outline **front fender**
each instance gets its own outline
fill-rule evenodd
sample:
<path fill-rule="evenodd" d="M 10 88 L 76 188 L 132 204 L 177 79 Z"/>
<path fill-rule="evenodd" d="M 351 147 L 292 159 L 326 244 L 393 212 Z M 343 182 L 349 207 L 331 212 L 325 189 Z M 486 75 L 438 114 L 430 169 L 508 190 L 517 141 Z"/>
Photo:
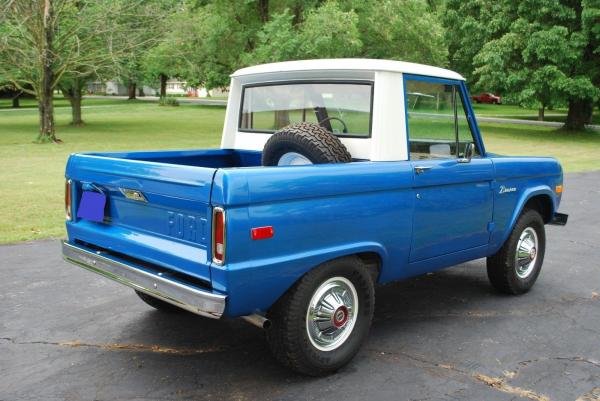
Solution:
<path fill-rule="evenodd" d="M 552 189 L 547 185 L 540 185 L 528 188 L 521 193 L 518 199 L 514 209 L 507 224 L 501 232 L 501 235 L 496 236 L 491 246 L 493 254 L 499 250 L 499 249 L 509 237 L 519 217 L 528 201 L 534 197 L 542 195 L 543 196 L 547 196 L 551 201 L 552 208 L 551 215 L 555 213 L 557 209 L 557 199 Z"/>

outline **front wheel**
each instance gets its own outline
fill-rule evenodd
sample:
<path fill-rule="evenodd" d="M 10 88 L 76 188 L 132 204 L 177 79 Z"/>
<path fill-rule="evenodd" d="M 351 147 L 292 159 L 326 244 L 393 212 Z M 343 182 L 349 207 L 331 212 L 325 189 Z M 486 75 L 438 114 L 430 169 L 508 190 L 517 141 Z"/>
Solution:
<path fill-rule="evenodd" d="M 349 362 L 358 351 L 361 345 L 366 338 L 370 327 L 374 309 L 374 285 L 372 276 L 369 271 L 357 257 L 346 257 L 326 263 L 305 275 L 275 305 L 269 313 L 272 325 L 267 331 L 267 338 L 274 356 L 283 364 L 297 372 L 312 376 L 321 376 L 334 372 Z"/>
<path fill-rule="evenodd" d="M 543 262 L 545 250 L 545 233 L 543 219 L 536 210 L 528 209 L 523 212 L 517 221 L 507 241 L 497 253 L 487 259 L 487 271 L 490 282 L 496 289 L 502 292 L 515 295 L 524 293 L 530 290 L 535 283 L 540 273 Z"/>

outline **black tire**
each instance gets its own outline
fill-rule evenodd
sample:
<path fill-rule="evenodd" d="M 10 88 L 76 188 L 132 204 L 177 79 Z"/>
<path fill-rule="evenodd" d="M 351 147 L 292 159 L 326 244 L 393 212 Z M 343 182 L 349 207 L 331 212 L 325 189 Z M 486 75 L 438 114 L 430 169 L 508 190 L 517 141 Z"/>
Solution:
<path fill-rule="evenodd" d="M 373 278 L 369 271 L 357 257 L 345 257 L 324 264 L 306 274 L 279 300 L 269 312 L 268 316 L 272 324 L 266 333 L 271 350 L 277 360 L 295 372 L 311 376 L 323 376 L 334 372 L 346 364 L 353 358 L 368 335 L 373 315 L 375 298 Z M 347 338 L 334 349 L 328 350 L 320 350 L 309 339 L 307 320 L 307 313 L 311 299 L 319 287 L 328 280 L 339 276 L 351 282 L 357 293 L 358 311 L 353 327 L 349 326 L 351 320 L 345 321 L 349 330 Z M 337 309 L 331 316 L 337 316 Z"/>
<path fill-rule="evenodd" d="M 153 297 L 145 293 L 135 290 L 135 294 L 136 293 L 140 299 L 148 305 L 162 312 L 169 313 L 181 313 L 185 312 L 184 310 L 164 301 Z"/>
<path fill-rule="evenodd" d="M 492 285 L 499 291 L 504 293 L 516 295 L 524 293 L 530 290 L 535 283 L 540 273 L 544 258 L 546 241 L 545 234 L 544 222 L 540 214 L 536 210 L 530 209 L 525 209 L 518 219 L 509 237 L 500 250 L 492 256 L 487 258 L 487 271 L 488 277 Z M 519 274 L 516 258 L 518 244 L 522 235 L 526 235 L 525 230 L 533 229 L 537 237 L 537 245 L 534 252 L 530 256 L 535 258 L 532 263 L 531 270 L 527 269 Z"/>
<path fill-rule="evenodd" d="M 291 152 L 299 153 L 308 159 L 314 164 L 351 162 L 351 156 L 345 147 L 337 137 L 317 124 L 304 122 L 290 125 L 273 134 L 264 147 L 262 155 L 262 166 L 277 166 L 281 157 L 285 154 Z"/>

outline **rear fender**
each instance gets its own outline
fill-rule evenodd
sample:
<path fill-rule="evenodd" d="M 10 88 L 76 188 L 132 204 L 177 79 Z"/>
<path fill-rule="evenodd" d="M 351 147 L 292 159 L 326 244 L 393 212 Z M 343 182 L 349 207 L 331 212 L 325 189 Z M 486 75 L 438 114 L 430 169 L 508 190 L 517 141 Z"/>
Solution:
<path fill-rule="evenodd" d="M 315 250 L 315 252 L 289 255 L 285 258 L 272 258 L 230 265 L 223 269 L 219 267 L 213 266 L 213 280 L 217 277 L 225 278 L 221 275 L 226 275 L 228 299 L 226 315 L 231 316 L 239 316 L 259 312 L 265 312 L 305 274 L 326 262 L 347 256 L 368 253 L 378 254 L 380 261 L 380 268 L 379 281 L 381 282 L 385 276 L 385 270 L 389 254 L 381 244 L 373 242 L 362 242 Z M 248 282 L 261 282 L 260 286 L 249 286 Z"/>

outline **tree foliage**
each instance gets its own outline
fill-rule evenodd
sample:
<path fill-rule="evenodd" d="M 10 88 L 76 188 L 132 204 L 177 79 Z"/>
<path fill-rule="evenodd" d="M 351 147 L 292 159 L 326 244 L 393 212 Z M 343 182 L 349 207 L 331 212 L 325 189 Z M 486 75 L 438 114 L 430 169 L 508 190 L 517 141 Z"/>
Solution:
<path fill-rule="evenodd" d="M 567 103 L 569 107 L 566 128 L 582 130 L 591 117 L 592 103 L 600 97 L 599 75 L 600 71 L 600 55 L 598 51 L 598 16 L 600 9 L 598 0 L 581 1 L 565 0 L 531 0 L 516 2 L 505 0 L 485 3 L 477 0 L 461 1 L 449 0 L 447 13 L 444 21 L 448 29 L 452 65 L 459 70 L 473 76 L 479 89 L 492 90 L 508 94 L 509 98 L 523 105 L 540 107 L 540 118 L 545 108 Z"/>
<path fill-rule="evenodd" d="M 183 7 L 183 2 L 176 0 L 113 0 L 112 3 L 121 10 L 114 21 L 118 27 L 116 40 L 121 46 L 129 49 L 116 59 L 116 72 L 112 78 L 116 77 L 122 83 L 128 87 L 130 99 L 134 99 L 136 95 L 136 89 L 141 87 L 150 80 L 151 84 L 157 77 L 151 76 L 154 68 L 159 67 L 161 62 L 164 63 L 170 55 L 153 50 L 162 43 L 162 39 L 170 30 L 170 17 Z M 148 61 L 153 63 L 147 66 Z M 170 49 L 158 48 L 164 50 Z"/>
<path fill-rule="evenodd" d="M 209 89 L 228 85 L 230 73 L 238 68 L 259 63 L 314 58 L 361 57 L 387 58 L 444 65 L 447 53 L 441 24 L 430 6 L 438 3 L 419 0 L 331 0 L 327 1 L 311 0 L 306 1 L 292 0 L 268 1 L 264 0 L 204 1 L 187 2 L 184 8 L 177 16 L 171 30 L 167 33 L 161 46 L 156 48 L 156 59 L 175 60 L 169 68 L 169 75 L 176 75 L 194 85 L 203 85 Z M 160 54 L 171 55 L 163 58 Z"/>
<path fill-rule="evenodd" d="M 363 45 L 362 57 L 393 59 L 443 66 L 447 64 L 447 47 L 445 41 L 443 28 L 436 13 L 430 12 L 428 3 L 418 0 L 395 1 L 391 0 L 383 0 L 371 2 L 364 2 L 360 8 L 360 19 L 359 28 Z"/>
<path fill-rule="evenodd" d="M 71 101 L 76 94 L 80 94 L 86 80 L 113 66 L 116 60 L 121 58 L 132 49 L 132 43 L 123 41 L 122 26 L 118 21 L 126 9 L 123 4 L 116 1 L 68 0 L 31 0 L 25 1 L 3 0 L 0 12 L 0 76 L 22 91 L 34 95 L 38 99 L 40 116 L 40 130 L 38 140 L 42 142 L 56 142 L 52 97 L 56 89 L 61 88 Z M 126 8 L 128 13 L 135 13 L 135 9 Z M 126 6 L 131 7 L 133 3 L 130 0 Z M 80 108 L 80 95 L 76 104 Z"/>

